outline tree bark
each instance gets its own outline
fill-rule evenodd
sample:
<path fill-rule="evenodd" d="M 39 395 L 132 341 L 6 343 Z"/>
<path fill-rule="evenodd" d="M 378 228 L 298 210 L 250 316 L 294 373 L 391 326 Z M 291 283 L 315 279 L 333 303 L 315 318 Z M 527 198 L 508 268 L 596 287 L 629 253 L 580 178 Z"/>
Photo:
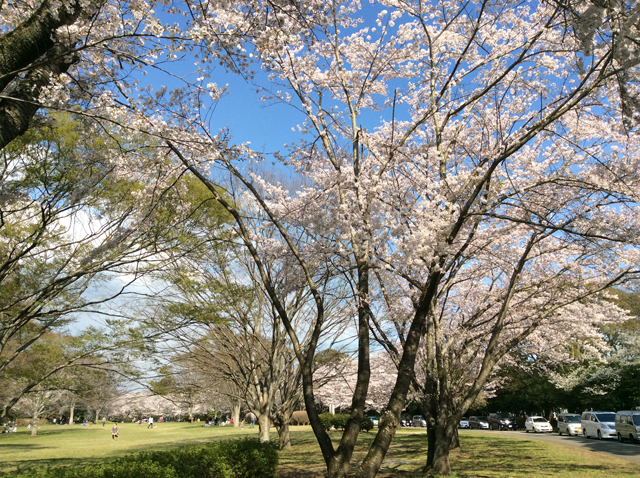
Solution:
<path fill-rule="evenodd" d="M 457 430 L 456 421 L 452 418 L 447 397 L 443 397 L 436 393 L 430 393 L 425 412 L 427 416 L 428 432 L 428 443 L 427 462 L 423 472 L 425 476 L 432 474 L 448 475 L 452 475 L 449 459 L 450 450 L 454 446 L 454 442 L 459 446 L 457 438 Z"/>
<path fill-rule="evenodd" d="M 378 432 L 370 448 L 357 473 L 357 478 L 372 478 L 376 476 L 396 432 L 400 427 L 401 413 L 405 406 L 406 398 L 414 376 L 414 369 L 420 343 L 422 338 L 427 316 L 433 308 L 433 300 L 436 295 L 440 275 L 434 274 L 430 279 L 420 298 L 420 304 L 417 309 L 406 339 L 398 368 L 398 374 L 395 385 L 387 406 L 387 410 L 379 422 Z"/>
<path fill-rule="evenodd" d="M 270 439 L 270 418 L 267 412 L 266 414 L 261 414 L 258 416 L 259 434 L 259 442 L 268 442 Z"/>
<path fill-rule="evenodd" d="M 436 425 L 433 435 L 434 435 L 434 442 L 433 453 L 429 453 L 429 457 L 431 457 L 431 463 L 428 462 L 423 471 L 424 475 L 427 476 L 434 473 L 441 475 L 451 475 L 452 473 L 449 460 L 449 457 L 453 432 L 449 427 L 443 427 Z M 431 448 L 431 439 L 429 445 Z"/>
<path fill-rule="evenodd" d="M 57 78 L 69 68 L 78 58 L 74 53 L 75 44 L 65 44 L 56 41 L 55 32 L 59 27 L 73 24 L 81 17 L 89 19 L 98 11 L 103 1 L 90 5 L 79 2 L 69 5 L 53 6 L 50 0 L 44 0 L 29 18 L 4 35 L 0 35 L 0 95 L 5 97 L 0 101 L 0 150 L 13 139 L 25 132 L 39 107 L 38 98 L 43 87 L 51 83 L 51 78 Z"/>
<path fill-rule="evenodd" d="M 35 415 L 33 416 L 33 420 L 31 432 L 31 436 L 37 436 L 38 424 L 38 417 L 39 416 Z"/>
<path fill-rule="evenodd" d="M 286 406 L 281 406 L 274 415 L 273 421 L 279 436 L 279 448 L 280 450 L 292 448 L 290 438 L 289 428 L 293 411 L 292 409 Z"/>
<path fill-rule="evenodd" d="M 56 77 L 65 72 L 77 58 L 75 55 L 63 55 L 65 48 L 61 46 L 57 49 L 53 49 L 50 53 L 51 59 L 41 66 L 31 69 L 25 78 L 21 79 L 17 86 L 0 101 L 0 150 L 14 139 L 24 133 L 28 128 L 34 115 L 40 107 L 38 100 L 43 87 L 49 85 L 52 77 Z"/>
<path fill-rule="evenodd" d="M 101 410 L 99 407 L 96 411 L 95 415 L 94 424 L 98 424 L 99 420 L 99 418 Z"/>
<path fill-rule="evenodd" d="M 291 449 L 292 447 L 290 439 L 289 420 L 282 420 L 282 423 L 276 427 L 278 432 L 279 440 L 279 449 L 282 450 L 287 449 Z"/>
<path fill-rule="evenodd" d="M 458 429 L 456 428 L 452 437 L 451 444 L 451 450 L 459 449 L 461 448 L 460 444 L 459 437 Z"/>
<path fill-rule="evenodd" d="M 4 89 L 19 73 L 26 70 L 56 45 L 53 33 L 61 26 L 74 24 L 82 10 L 79 2 L 73 5 L 69 10 L 67 5 L 61 6 L 54 10 L 49 0 L 44 0 L 29 18 L 12 30 L 4 35 L 0 36 L 0 89 Z"/>
<path fill-rule="evenodd" d="M 72 403 L 70 407 L 70 411 L 69 424 L 72 425 L 74 424 L 74 415 L 75 403 Z"/>
<path fill-rule="evenodd" d="M 235 402 L 232 406 L 232 414 L 233 426 L 235 427 L 239 427 L 240 425 L 240 404 L 239 402 Z"/>

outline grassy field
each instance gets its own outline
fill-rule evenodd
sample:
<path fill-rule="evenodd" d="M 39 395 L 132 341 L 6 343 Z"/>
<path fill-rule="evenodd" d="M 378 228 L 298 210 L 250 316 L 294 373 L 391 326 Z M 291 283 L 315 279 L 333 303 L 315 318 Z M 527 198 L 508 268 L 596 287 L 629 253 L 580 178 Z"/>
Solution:
<path fill-rule="evenodd" d="M 0 434 L 0 471 L 4 472 L 34 466 L 57 466 L 89 464 L 120 457 L 124 455 L 138 452 L 167 449 L 180 445 L 203 443 L 218 439 L 224 439 L 245 436 L 258 436 L 258 428 L 251 429 L 247 425 L 243 430 L 231 427 L 203 427 L 204 423 L 159 423 L 157 428 L 147 429 L 147 425 L 139 425 L 130 423 L 119 424 L 119 438 L 113 441 L 111 437 L 111 423 L 104 427 L 100 424 L 85 427 L 80 425 L 62 426 L 46 425 L 40 428 L 38 437 L 30 437 L 30 431 L 25 429 L 14 434 Z"/>
<path fill-rule="evenodd" d="M 461 437 L 461 451 L 451 454 L 451 464 L 456 477 L 461 478 L 564 477 L 572 478 L 640 477 L 640 466 L 611 456 L 592 452 L 577 448 L 537 441 L 480 432 L 462 432 Z M 379 478 L 405 477 L 419 477 L 426 458 L 426 433 L 422 430 L 402 429 L 397 434 L 383 464 Z M 312 433 L 299 432 L 292 435 L 292 442 L 297 444 L 292 451 L 281 452 L 279 470 L 284 478 L 321 478 L 324 467 L 321 455 Z M 374 437 L 373 433 L 363 433 L 359 444 L 354 455 L 354 462 L 359 461 L 364 457 L 367 447 Z"/>
<path fill-rule="evenodd" d="M 204 428 L 201 424 L 168 423 L 149 430 L 146 425 L 120 424 L 120 439 L 111 440 L 110 426 L 94 425 L 90 427 L 74 426 L 44 426 L 37 437 L 31 437 L 28 430 L 14 434 L 0 434 L 0 472 L 23 470 L 33 466 L 57 466 L 90 464 L 113 459 L 135 452 L 168 449 L 175 446 L 243 436 L 257 436 L 258 428 L 241 430 L 230 427 Z M 459 478 L 477 478 L 544 477 L 559 476 L 572 478 L 595 477 L 640 477 L 640 466 L 613 457 L 575 448 L 494 434 L 468 432 L 461 435 L 462 451 L 452 455 L 452 467 Z M 283 478 L 319 478 L 323 476 L 324 465 L 315 438 L 308 427 L 293 427 L 292 433 L 293 450 L 281 452 L 279 469 Z M 424 464 L 426 452 L 426 438 L 423 430 L 403 429 L 397 434 L 380 474 L 381 478 L 418 476 Z M 353 461 L 361 459 L 375 434 L 363 433 Z M 340 433 L 332 433 L 337 440 Z"/>

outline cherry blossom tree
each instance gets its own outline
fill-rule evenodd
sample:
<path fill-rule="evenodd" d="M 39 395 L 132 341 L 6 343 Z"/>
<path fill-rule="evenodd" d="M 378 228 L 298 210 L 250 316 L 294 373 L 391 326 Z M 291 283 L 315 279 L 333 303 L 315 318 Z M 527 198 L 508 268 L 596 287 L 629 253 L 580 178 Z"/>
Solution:
<path fill-rule="evenodd" d="M 39 427 L 39 421 L 40 417 L 50 403 L 52 396 L 52 392 L 35 392 L 21 398 L 18 407 L 32 419 L 31 436 L 37 436 L 37 432 Z"/>
<path fill-rule="evenodd" d="M 165 269 L 164 280 L 172 286 L 163 292 L 162 307 L 162 318 L 151 318 L 152 327 L 159 327 L 173 338 L 170 347 L 177 360 L 188 361 L 202 376 L 203 381 L 216 384 L 216 390 L 232 400 L 242 402 L 257 416 L 261 440 L 268 441 L 271 420 L 275 423 L 279 436 L 281 449 L 290 448 L 289 421 L 301 402 L 301 371 L 279 314 L 272 307 L 260 283 L 255 277 L 255 268 L 243 254 L 237 255 L 237 245 L 230 249 L 206 247 L 200 250 L 191 250 L 189 256 L 182 256 L 173 269 Z M 274 278 L 275 286 L 297 331 L 303 334 L 308 330 L 309 298 L 307 288 L 296 285 L 297 277 L 287 275 L 286 261 L 275 260 L 269 264 L 269 275 Z"/>
<path fill-rule="evenodd" d="M 350 405 L 357 378 L 357 361 L 349 357 L 345 357 L 337 361 L 333 361 L 317 368 L 314 373 L 316 392 L 316 398 L 326 406 L 332 405 L 337 408 L 348 409 Z M 381 411 L 386 407 L 397 376 L 397 368 L 389 355 L 384 351 L 380 351 L 373 354 L 370 361 L 371 377 L 366 403 L 366 410 L 372 410 Z"/>
<path fill-rule="evenodd" d="M 171 73 L 165 66 L 177 57 L 171 51 L 173 47 L 185 48 L 187 43 L 175 22 L 167 21 L 174 15 L 165 2 L 154 1 L 114 2 L 109 0 L 52 2 L 48 0 L 16 3 L 4 2 L 0 5 L 0 103 L 0 149 L 27 130 L 36 112 L 42 108 L 68 109 L 82 110 L 85 115 L 117 120 L 108 113 L 114 101 L 123 101 L 125 93 L 135 88 L 137 73 L 143 66 L 158 73 Z M 161 13 L 167 22 L 160 21 Z"/>
<path fill-rule="evenodd" d="M 637 2 L 623 1 L 610 1 L 598 2 L 590 0 L 586 1 L 581 0 L 564 2 L 551 0 L 551 4 L 559 8 L 562 13 L 562 20 L 567 28 L 568 34 L 573 34 L 582 46 L 582 51 L 589 57 L 595 49 L 602 48 L 603 44 L 611 49 L 612 56 L 620 67 L 616 69 L 615 73 L 622 116 L 624 126 L 630 129 L 635 129 L 640 118 L 640 97 L 638 93 L 638 78 L 636 68 L 640 59 L 640 31 L 637 20 L 640 10 Z"/>
<path fill-rule="evenodd" d="M 632 111 L 637 91 L 636 5 L 617 3 L 595 6 L 587 2 L 422 2 L 388 0 L 364 7 L 358 2 L 256 1 L 195 4 L 187 29 L 202 48 L 198 62 L 220 61 L 222 55 L 241 71 L 254 60 L 270 77 L 258 85 L 266 100 L 290 104 L 305 116 L 282 159 L 304 181 L 294 191 L 257 173 L 254 164 L 264 158 L 244 145 L 232 146 L 226 133 L 211 132 L 204 91 L 217 100 L 221 90 L 201 76 L 194 90 L 143 95 L 138 102 L 125 87 L 92 103 L 120 122 L 162 141 L 180 164 L 206 185 L 214 199 L 233 217 L 236 236 L 254 262 L 256 278 L 287 335 L 301 368 L 304 401 L 331 478 L 347 476 L 371 384 L 370 337 L 383 342 L 398 371 L 378 432 L 356 474 L 369 478 L 377 473 L 400 422 L 400 416 L 418 369 L 422 372 L 430 417 L 428 470 L 449 474 L 448 449 L 456 419 L 474 401 L 501 360 L 516 345 L 538 349 L 557 344 L 563 338 L 595 337 L 594 326 L 623 318 L 617 309 L 598 300 L 601 291 L 635 277 L 637 260 L 638 139 Z M 315 413 L 314 358 L 326 333 L 327 303 L 321 287 L 327 271 L 350 292 L 348 314 L 358 358 L 349 421 L 336 449 Z M 269 266 L 272 257 L 286 257 L 288 274 L 304 287 L 314 308 L 304 332 L 297 330 Z M 248 205 L 261 213 L 259 228 L 245 213 Z M 222 193 L 222 187 L 235 189 L 235 202 Z M 126 114 L 113 99 L 129 102 Z M 158 163 L 167 150 L 155 146 Z"/>
<path fill-rule="evenodd" d="M 283 320 L 302 365 L 305 403 L 331 477 L 346 476 L 365 405 L 370 381 L 370 329 L 387 336 L 390 350 L 397 340 L 398 375 L 377 434 L 357 474 L 374 477 L 397 430 L 423 340 L 425 353 L 425 378 L 431 402 L 430 455 L 425 469 L 449 474 L 448 448 L 457 418 L 474 401 L 497 364 L 513 346 L 524 343 L 537 348 L 558 335 L 592 336 L 595 324 L 622 319 L 618 310 L 598 302 L 598 293 L 637 274 L 637 135 L 632 124 L 625 123 L 623 86 L 632 91 L 638 63 L 621 59 L 616 43 L 596 35 L 593 46 L 586 49 L 580 29 L 565 22 L 565 10 L 549 4 L 414 2 L 387 1 L 366 9 L 357 2 L 306 2 L 293 5 L 286 3 L 223 4 L 198 16 L 198 32 L 214 43 L 243 34 L 245 48 L 270 75 L 270 83 L 261 84 L 267 100 L 289 103 L 307 116 L 297 130 L 306 138 L 292 145 L 285 161 L 305 179 L 305 186 L 291 192 L 256 175 L 234 160 L 248 157 L 240 150 L 228 151 L 203 126 L 199 145 L 174 135 L 167 144 L 182 163 L 201 179 L 236 220 L 240 236 L 255 262 L 270 300 Z M 267 272 L 262 266 L 263 257 L 237 209 L 218 194 L 210 179 L 197 169 L 203 163 L 227 169 L 278 232 L 274 246 L 291 254 L 316 303 L 316 325 L 323 322 L 323 306 L 309 262 L 320 252 L 328 253 L 353 291 L 353 309 L 357 317 L 358 370 L 352 398 L 350 419 L 337 450 L 316 419 L 311 365 L 315 347 L 300 348 Z M 452 377 L 464 384 L 461 402 L 452 404 L 449 360 L 458 356 L 474 372 L 464 377 Z M 372 305 L 377 290 L 394 288 L 387 314 Z M 304 242 L 292 236 L 291 230 L 304 231 Z M 621 87 L 621 73 L 631 80 Z M 586 16 L 587 4 L 576 10 Z"/>

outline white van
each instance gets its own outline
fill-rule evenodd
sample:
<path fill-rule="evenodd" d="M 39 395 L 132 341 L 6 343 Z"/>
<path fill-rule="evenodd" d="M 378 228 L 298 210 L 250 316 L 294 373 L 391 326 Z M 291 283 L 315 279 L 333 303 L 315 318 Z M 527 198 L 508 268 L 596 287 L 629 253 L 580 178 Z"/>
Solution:
<path fill-rule="evenodd" d="M 618 441 L 623 441 L 628 439 L 631 443 L 639 439 L 638 435 L 640 431 L 640 411 L 636 410 L 637 411 L 617 411 L 615 418 L 615 429 Z"/>
<path fill-rule="evenodd" d="M 599 439 L 616 437 L 615 422 L 615 412 L 605 412 L 595 411 L 593 412 L 584 412 L 581 417 L 582 433 L 585 438 L 596 437 Z"/>

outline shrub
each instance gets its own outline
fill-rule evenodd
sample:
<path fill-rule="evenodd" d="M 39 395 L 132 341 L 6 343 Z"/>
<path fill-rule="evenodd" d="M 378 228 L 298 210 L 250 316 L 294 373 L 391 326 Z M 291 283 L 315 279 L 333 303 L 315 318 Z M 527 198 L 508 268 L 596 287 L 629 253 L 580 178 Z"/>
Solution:
<path fill-rule="evenodd" d="M 201 446 L 178 447 L 171 450 L 131 455 L 111 463 L 74 468 L 60 468 L 43 471 L 35 471 L 19 475 L 28 478 L 271 478 L 275 477 L 278 461 L 278 453 L 274 443 L 261 443 L 254 439 L 242 439 L 222 441 Z"/>
<path fill-rule="evenodd" d="M 373 422 L 370 418 L 366 417 L 363 417 L 361 424 L 361 430 L 363 430 L 367 432 L 371 430 L 374 426 Z"/>
<path fill-rule="evenodd" d="M 292 415 L 291 422 L 289 422 L 293 425 L 307 425 L 309 424 L 309 420 L 308 415 L 306 411 L 295 411 Z"/>
<path fill-rule="evenodd" d="M 332 423 L 332 419 L 334 415 L 333 415 L 329 413 L 323 413 L 319 415 L 319 419 L 323 427 L 327 430 L 331 427 Z"/>
<path fill-rule="evenodd" d="M 344 429 L 346 426 L 349 416 L 348 414 L 336 414 L 332 416 L 331 424 L 337 429 Z"/>
<path fill-rule="evenodd" d="M 116 462 L 88 467 L 71 468 L 69 467 L 49 469 L 45 471 L 38 471 L 20 475 L 30 478 L 109 478 L 115 477 L 122 478 L 179 478 L 179 476 L 173 468 L 160 465 L 161 464 L 145 461 L 137 462 L 124 459 Z"/>

